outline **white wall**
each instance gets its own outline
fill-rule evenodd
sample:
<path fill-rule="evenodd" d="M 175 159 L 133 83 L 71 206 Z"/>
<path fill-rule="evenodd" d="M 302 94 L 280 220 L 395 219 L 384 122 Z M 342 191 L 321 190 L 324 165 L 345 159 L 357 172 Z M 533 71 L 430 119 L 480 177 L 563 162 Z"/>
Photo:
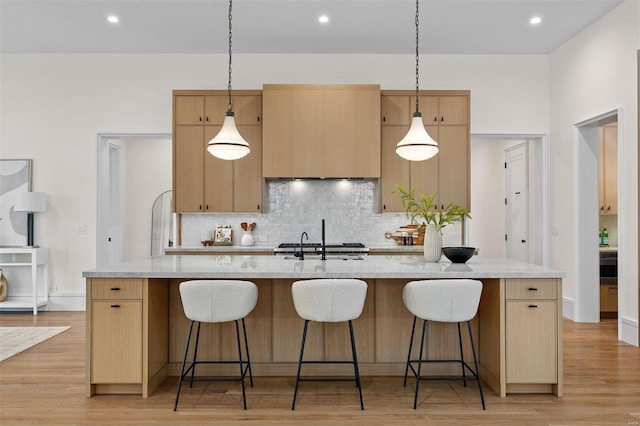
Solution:
<path fill-rule="evenodd" d="M 573 190 L 575 171 L 575 124 L 618 108 L 622 110 L 619 152 L 619 228 L 626 231 L 619 235 L 619 290 L 621 303 L 619 312 L 622 328 L 620 333 L 623 340 L 638 344 L 638 210 L 638 194 L 637 75 L 636 52 L 640 45 L 639 29 L 640 17 L 640 2 L 628 0 L 551 54 L 551 142 L 551 206 L 550 219 L 552 226 L 557 224 L 559 233 L 551 239 L 551 266 L 567 271 L 567 278 L 564 282 L 564 295 L 570 306 L 576 295 L 576 259 L 574 223 L 576 200 Z"/>
<path fill-rule="evenodd" d="M 121 141 L 124 148 L 123 167 L 123 261 L 149 257 L 151 250 L 151 216 L 153 204 L 158 196 L 172 187 L 172 145 L 171 140 L 126 139 Z"/>
<path fill-rule="evenodd" d="M 3 158 L 33 158 L 33 190 L 49 193 L 48 211 L 38 217 L 36 232 L 41 244 L 50 249 L 50 273 L 52 285 L 60 291 L 78 292 L 84 289 L 83 271 L 96 266 L 96 133 L 171 133 L 171 89 L 220 89 L 226 86 L 227 60 L 226 55 L 27 55 L 7 54 L 0 57 L 0 123 L 0 153 Z M 548 57 L 544 55 L 509 56 L 435 55 L 421 57 L 421 87 L 425 89 L 471 89 L 471 132 L 488 134 L 521 133 L 546 134 L 549 127 L 549 76 Z M 408 89 L 414 85 L 414 57 L 410 55 L 234 55 L 234 89 L 260 89 L 264 83 L 380 83 L 383 89 Z M 74 232 L 79 224 L 88 224 L 88 233 L 80 236 Z"/>

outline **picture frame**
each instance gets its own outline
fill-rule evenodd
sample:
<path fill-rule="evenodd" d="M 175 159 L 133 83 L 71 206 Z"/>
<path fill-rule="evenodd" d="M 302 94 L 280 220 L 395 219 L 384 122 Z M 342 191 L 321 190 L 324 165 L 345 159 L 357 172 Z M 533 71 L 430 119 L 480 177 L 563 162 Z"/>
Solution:
<path fill-rule="evenodd" d="M 0 159 L 0 245 L 17 246 L 24 246 L 27 242 L 27 212 L 14 212 L 14 204 L 15 198 L 18 193 L 31 191 L 32 181 L 32 159 Z"/>
<path fill-rule="evenodd" d="M 230 225 L 226 226 L 217 226 L 215 230 L 213 242 L 214 245 L 222 246 L 227 245 L 233 245 L 233 231 Z"/>

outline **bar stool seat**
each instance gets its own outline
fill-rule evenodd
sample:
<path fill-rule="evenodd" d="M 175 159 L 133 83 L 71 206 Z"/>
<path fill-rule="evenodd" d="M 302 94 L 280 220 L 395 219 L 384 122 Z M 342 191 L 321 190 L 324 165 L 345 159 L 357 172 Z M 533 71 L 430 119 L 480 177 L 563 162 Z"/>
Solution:
<path fill-rule="evenodd" d="M 368 286 L 365 281 L 354 279 L 314 279 L 310 280 L 297 281 L 292 284 L 292 292 L 293 300 L 296 311 L 301 318 L 305 320 L 302 339 L 292 406 L 294 411 L 300 381 L 355 381 L 359 394 L 361 410 L 364 410 L 362 393 L 352 321 L 360 316 L 363 310 Z M 303 357 L 307 332 L 309 321 L 324 322 L 348 322 L 351 341 L 352 361 L 303 361 Z M 312 364 L 322 363 L 333 364 L 354 364 L 354 378 L 300 378 L 302 364 Z"/>
<path fill-rule="evenodd" d="M 185 316 L 191 320 L 174 407 L 176 412 L 183 382 L 189 382 L 191 388 L 194 382 L 241 381 L 244 410 L 246 410 L 245 377 L 248 371 L 252 388 L 253 386 L 250 359 L 244 318 L 254 309 L 257 303 L 258 289 L 254 282 L 233 280 L 192 280 L 181 283 L 179 288 Z M 203 323 L 218 323 L 235 321 L 238 355 L 238 361 L 197 361 L 197 355 L 201 325 Z M 195 377 L 195 369 L 197 364 L 239 364 L 239 377 L 202 378 Z M 187 359 L 194 327 L 197 322 L 197 329 L 192 361 L 187 368 Z M 243 359 L 238 321 L 242 322 L 246 360 Z"/>
<path fill-rule="evenodd" d="M 486 409 L 479 375 L 479 371 L 470 322 L 476 315 L 482 290 L 482 281 L 465 279 L 453 280 L 448 280 L 429 280 L 413 281 L 406 284 L 403 290 L 403 300 L 406 307 L 414 316 L 411 336 L 404 378 L 404 386 L 406 386 L 408 371 L 411 370 L 416 379 L 416 384 L 413 409 L 416 409 L 420 380 L 462 380 L 466 388 L 466 381 L 477 381 L 483 409 Z M 424 359 L 425 338 L 428 321 L 451 323 L 457 323 L 460 356 L 460 360 Z M 422 362 L 433 363 L 461 363 L 462 377 L 425 377 L 421 376 Z M 460 326 L 460 322 L 466 322 L 469 334 L 475 369 L 473 369 L 464 361 L 464 357 Z M 411 359 L 411 354 L 417 317 L 423 320 L 422 334 L 418 360 Z M 417 371 L 413 368 L 415 363 L 419 364 Z M 467 376 L 466 371 L 471 373 L 472 377 Z"/>

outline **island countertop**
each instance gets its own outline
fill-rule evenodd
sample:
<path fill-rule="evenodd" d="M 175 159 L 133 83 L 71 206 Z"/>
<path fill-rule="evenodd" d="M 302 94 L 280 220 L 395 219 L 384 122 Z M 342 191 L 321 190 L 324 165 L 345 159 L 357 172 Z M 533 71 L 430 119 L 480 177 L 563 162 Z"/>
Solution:
<path fill-rule="evenodd" d="M 112 266 L 102 267 L 82 272 L 84 278 L 176 278 L 199 279 L 215 278 L 220 279 L 232 278 L 237 279 L 270 279 L 351 278 L 355 277 L 363 279 L 374 278 L 408 279 L 459 278 L 483 279 L 496 278 L 564 278 L 566 273 L 546 267 L 503 258 L 487 258 L 475 256 L 464 264 L 451 263 L 443 257 L 441 261 L 436 263 L 426 262 L 422 255 L 389 255 L 363 256 L 361 260 L 342 260 L 338 258 L 331 258 L 325 261 L 314 259 L 307 259 L 302 261 L 281 256 L 234 255 L 218 254 L 194 256 L 186 255 L 166 255 L 131 261 Z"/>

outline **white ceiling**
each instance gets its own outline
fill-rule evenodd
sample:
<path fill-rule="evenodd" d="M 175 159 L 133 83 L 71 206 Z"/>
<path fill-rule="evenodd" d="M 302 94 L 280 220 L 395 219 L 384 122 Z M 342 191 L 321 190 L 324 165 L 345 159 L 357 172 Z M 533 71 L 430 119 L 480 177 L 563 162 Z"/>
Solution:
<path fill-rule="evenodd" d="M 228 0 L 0 0 L 0 53 L 225 53 L 228 48 Z M 233 53 L 415 53 L 414 0 L 236 0 L 233 4 Z M 420 0 L 420 52 L 434 54 L 545 54 L 552 51 L 619 4 L 623 0 L 493 0 Z M 114 26 L 105 20 L 108 14 L 117 14 L 121 21 Z M 528 23 L 533 15 L 539 15 L 544 21 L 535 28 Z M 317 18 L 323 12 L 332 19 L 326 26 L 318 23 Z"/>

